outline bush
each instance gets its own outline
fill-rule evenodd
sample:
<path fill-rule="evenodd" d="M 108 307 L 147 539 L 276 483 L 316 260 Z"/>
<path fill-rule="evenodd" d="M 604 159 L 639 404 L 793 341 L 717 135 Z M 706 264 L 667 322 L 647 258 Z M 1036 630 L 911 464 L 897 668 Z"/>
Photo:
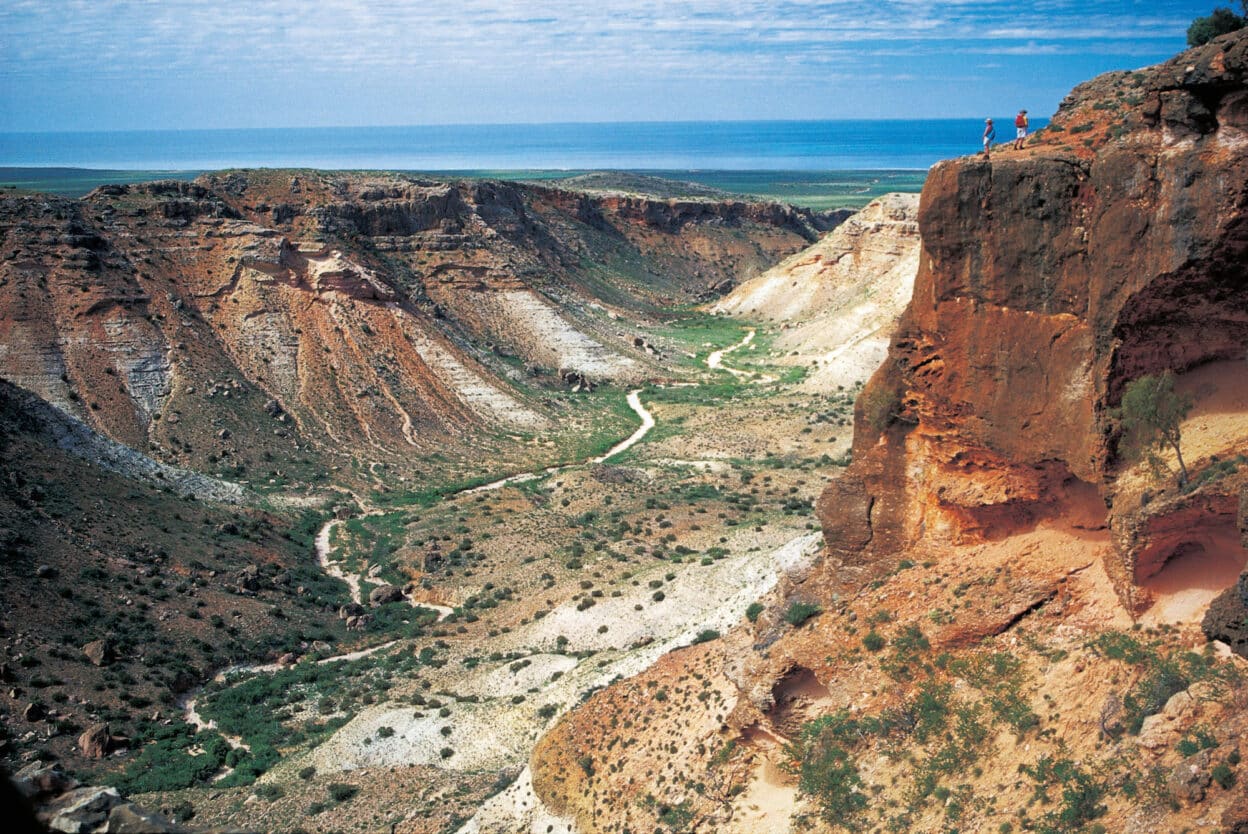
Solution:
<path fill-rule="evenodd" d="M 814 616 L 822 613 L 823 609 L 815 603 L 795 602 L 789 606 L 784 615 L 784 620 L 795 627 L 799 627 Z"/>
<path fill-rule="evenodd" d="M 721 636 L 719 631 L 712 629 L 704 629 L 692 640 L 694 645 L 707 642 L 717 639 Z"/>
<path fill-rule="evenodd" d="M 832 824 L 838 824 L 852 829 L 858 816 L 866 808 L 867 798 L 861 790 L 863 785 L 855 763 L 850 753 L 840 746 L 819 741 L 815 743 L 803 759 L 799 768 L 799 790 L 814 799 L 819 805 L 823 819 Z"/>
<path fill-rule="evenodd" d="M 313 766 L 306 766 L 299 771 L 298 774 L 299 778 L 306 780 L 311 779 L 316 773 L 316 768 Z"/>
<path fill-rule="evenodd" d="M 1227 790 L 1231 789 L 1234 785 L 1236 781 L 1235 774 L 1227 763 L 1223 762 L 1214 767 L 1211 773 L 1212 778 L 1222 789 Z"/>
<path fill-rule="evenodd" d="M 1236 31 L 1248 25 L 1248 19 L 1235 14 L 1231 9 L 1223 7 L 1217 7 L 1209 16 L 1197 18 L 1192 22 L 1187 31 L 1187 44 L 1193 47 L 1202 45 L 1221 35 Z"/>
<path fill-rule="evenodd" d="M 756 622 L 761 614 L 765 610 L 765 606 L 759 602 L 753 602 L 747 608 L 745 614 L 746 618 L 752 623 Z"/>
<path fill-rule="evenodd" d="M 358 787 L 343 783 L 331 783 L 327 789 L 330 796 L 334 801 L 339 803 L 347 801 L 353 798 L 358 792 Z"/>
<path fill-rule="evenodd" d="M 873 629 L 862 638 L 862 643 L 867 650 L 874 653 L 883 649 L 886 644 L 885 638 Z"/>

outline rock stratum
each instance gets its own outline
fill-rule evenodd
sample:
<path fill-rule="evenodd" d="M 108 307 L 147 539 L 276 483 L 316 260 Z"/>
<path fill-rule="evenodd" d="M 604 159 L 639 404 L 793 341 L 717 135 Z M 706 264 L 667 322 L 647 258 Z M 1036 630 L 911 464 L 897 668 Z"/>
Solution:
<path fill-rule="evenodd" d="M 1073 90 L 1051 122 L 1022 149 L 946 161 L 932 168 L 917 211 L 922 240 L 912 296 L 891 337 L 886 357 L 855 405 L 853 463 L 825 489 L 816 508 L 827 544 L 822 561 L 786 581 L 747 622 L 719 640 L 691 647 L 592 697 L 543 738 L 532 758 L 532 784 L 546 811 L 574 821 L 576 831 L 1109 831 L 1248 830 L 1241 762 L 1248 719 L 1242 653 L 1248 493 L 1248 359 L 1248 34 L 1238 32 L 1145 70 L 1104 75 Z M 1170 370 L 1195 404 L 1181 426 L 1191 479 L 1180 486 L 1172 453 L 1147 464 L 1126 457 L 1114 411 L 1131 379 Z M 802 286 L 787 296 L 733 296 L 723 303 L 778 317 L 808 315 Z"/>
<path fill-rule="evenodd" d="M 896 320 L 909 301 L 919 260 L 918 194 L 890 194 L 873 201 L 819 241 L 757 277 L 741 284 L 710 307 L 717 312 L 779 324 L 783 330 L 775 341 L 775 348 L 799 363 L 815 362 L 815 369 L 804 379 L 803 390 L 818 391 L 849 387 L 866 379 L 883 361 Z"/>
<path fill-rule="evenodd" d="M 36 196 L 0 200 L 0 370 L 8 381 L 28 390 L 110 439 L 154 454 L 165 463 L 212 470 L 222 455 L 237 463 L 240 438 L 254 454 L 287 457 L 307 446 L 340 460 L 355 453 L 398 466 L 414 451 L 428 452 L 449 443 L 467 446 L 483 431 L 534 433 L 567 418 L 542 397 L 542 389 L 632 382 L 671 375 L 658 350 L 637 339 L 635 325 L 667 307 L 715 295 L 807 244 L 838 218 L 773 204 L 601 196 L 505 183 L 440 183 L 397 177 L 288 172 L 240 172 L 202 176 L 198 181 L 101 187 L 81 200 Z"/>

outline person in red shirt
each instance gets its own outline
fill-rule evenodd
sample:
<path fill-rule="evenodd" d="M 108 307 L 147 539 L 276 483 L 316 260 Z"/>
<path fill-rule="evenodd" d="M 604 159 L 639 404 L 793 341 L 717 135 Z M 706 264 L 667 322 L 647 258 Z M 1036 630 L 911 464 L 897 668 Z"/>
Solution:
<path fill-rule="evenodd" d="M 1020 149 L 1023 147 L 1029 125 L 1026 109 L 1024 109 L 1019 111 L 1015 119 L 1016 137 L 1014 144 L 1015 149 Z"/>

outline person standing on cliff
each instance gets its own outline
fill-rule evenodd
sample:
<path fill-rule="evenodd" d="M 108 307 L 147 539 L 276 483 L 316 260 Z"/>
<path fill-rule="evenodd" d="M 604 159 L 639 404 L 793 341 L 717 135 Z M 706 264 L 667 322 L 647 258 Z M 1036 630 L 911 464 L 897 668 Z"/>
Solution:
<path fill-rule="evenodd" d="M 992 145 L 996 137 L 995 129 L 992 118 L 987 118 L 985 124 L 985 128 L 982 139 L 983 145 L 983 153 L 985 157 L 988 157 Z"/>
<path fill-rule="evenodd" d="M 1023 147 L 1029 126 L 1029 122 L 1026 109 L 1020 110 L 1015 119 L 1016 137 L 1014 144 L 1015 149 L 1020 149 Z"/>

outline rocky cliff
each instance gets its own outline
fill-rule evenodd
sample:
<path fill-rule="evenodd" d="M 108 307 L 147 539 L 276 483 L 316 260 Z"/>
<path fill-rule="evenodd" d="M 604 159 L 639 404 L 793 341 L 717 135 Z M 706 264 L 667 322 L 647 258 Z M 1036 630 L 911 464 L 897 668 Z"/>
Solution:
<path fill-rule="evenodd" d="M 743 283 L 710 307 L 717 312 L 780 324 L 782 330 L 774 345 L 786 362 L 811 366 L 803 387 L 807 391 L 829 391 L 863 382 L 883 361 L 895 321 L 910 299 L 919 258 L 918 194 L 888 194 L 869 204 L 819 241 L 757 277 Z"/>
<path fill-rule="evenodd" d="M 480 433 L 534 433 L 569 421 L 568 409 L 542 395 L 542 390 L 669 376 L 673 361 L 637 343 L 635 327 L 674 303 L 692 301 L 748 277 L 814 239 L 821 216 L 766 204 L 611 198 L 497 182 L 444 183 L 392 176 L 333 175 L 310 172 L 229 172 L 186 181 L 103 187 L 84 198 L 10 197 L 0 201 L 0 375 L 46 400 L 103 435 L 178 465 L 235 475 L 262 460 L 306 459 L 308 451 L 340 458 L 355 453 L 402 468 L 413 450 L 427 453 L 451 444 L 471 452 Z"/>
<path fill-rule="evenodd" d="M 593 696 L 544 737 L 532 759 L 533 786 L 549 810 L 574 819 L 580 832 L 666 828 L 723 832 L 879 830 L 1170 831 L 1204 824 L 1238 832 L 1248 826 L 1241 765 L 1248 714 L 1241 689 L 1248 664 L 1201 631 L 1202 614 L 1223 588 L 1205 629 L 1240 646 L 1243 637 L 1226 632 L 1243 606 L 1243 486 L 1248 474 L 1248 376 L 1245 372 L 1248 225 L 1248 33 L 1237 33 L 1140 72 L 1109 74 L 1077 88 L 1027 148 L 947 161 L 932 169 L 919 204 L 921 247 L 912 300 L 897 325 L 885 360 L 856 402 L 853 462 L 825 491 L 816 507 L 827 545 L 821 562 L 793 573 L 737 628 Z M 1181 426 L 1191 479 L 1179 485 L 1172 452 L 1139 462 L 1122 451 L 1114 410 L 1132 379 L 1169 370 L 1194 404 Z"/>
<path fill-rule="evenodd" d="M 933 168 L 919 211 L 924 244 L 913 302 L 897 328 L 888 359 L 859 401 L 854 468 L 826 493 L 822 514 L 831 549 L 846 558 L 866 561 L 934 537 L 960 541 L 998 536 L 1024 528 L 1069 498 L 1114 527 L 1118 552 L 1106 563 L 1120 595 L 1134 609 L 1148 602 L 1138 587 L 1183 547 L 1193 526 L 1233 531 L 1237 498 L 1234 476 L 1201 487 L 1199 496 L 1148 496 L 1117 453 L 1113 410 L 1126 383 L 1144 374 L 1174 371 L 1196 388 L 1196 416 L 1217 409 L 1245 385 L 1244 348 L 1248 334 L 1248 282 L 1243 271 L 1248 244 L 1248 94 L 1243 90 L 1248 48 L 1242 36 L 1193 51 L 1146 72 L 1106 75 L 1076 89 L 1025 151 L 950 161 Z M 1244 431 L 1201 432 L 1192 426 L 1203 465 L 1244 451 Z M 1166 515 L 1191 511 L 1192 519 L 1166 526 Z"/>

